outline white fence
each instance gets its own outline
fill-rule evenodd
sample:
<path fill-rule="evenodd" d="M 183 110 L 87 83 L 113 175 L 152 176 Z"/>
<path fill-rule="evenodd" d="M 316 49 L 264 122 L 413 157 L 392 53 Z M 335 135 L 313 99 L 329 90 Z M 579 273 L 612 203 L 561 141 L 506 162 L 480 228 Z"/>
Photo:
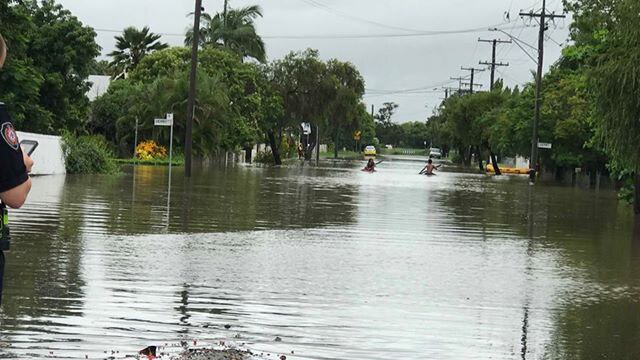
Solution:
<path fill-rule="evenodd" d="M 37 141 L 39 145 L 38 146 L 32 155 L 35 164 L 32 170 L 32 175 L 48 175 L 65 174 L 66 172 L 63 152 L 62 149 L 62 139 L 58 136 L 46 135 L 22 132 L 17 132 L 18 136 L 20 140 L 30 140 Z"/>

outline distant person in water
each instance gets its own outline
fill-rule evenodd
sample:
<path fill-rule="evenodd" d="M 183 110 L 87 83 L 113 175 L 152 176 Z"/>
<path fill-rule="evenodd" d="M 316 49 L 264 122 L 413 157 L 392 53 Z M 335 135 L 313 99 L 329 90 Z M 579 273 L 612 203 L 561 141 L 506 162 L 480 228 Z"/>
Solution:
<path fill-rule="evenodd" d="M 370 172 L 374 172 L 376 171 L 375 168 L 376 165 L 374 160 L 373 159 L 369 159 L 367 164 L 363 170 L 364 171 Z"/>
<path fill-rule="evenodd" d="M 435 175 L 434 170 L 439 168 L 441 166 L 437 166 L 433 165 L 433 163 L 432 159 L 429 159 L 426 166 L 421 170 L 419 174 L 430 175 Z"/>

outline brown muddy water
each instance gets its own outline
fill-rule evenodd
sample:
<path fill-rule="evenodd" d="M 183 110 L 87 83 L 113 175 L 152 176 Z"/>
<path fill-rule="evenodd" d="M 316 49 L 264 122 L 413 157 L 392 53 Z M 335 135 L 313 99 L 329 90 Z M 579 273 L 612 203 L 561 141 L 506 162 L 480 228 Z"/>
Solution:
<path fill-rule="evenodd" d="M 200 344 L 241 341 L 256 352 L 285 353 L 291 359 L 640 359 L 640 238 L 634 241 L 631 208 L 618 203 L 614 192 L 550 186 L 529 186 L 526 179 L 441 172 L 437 177 L 418 176 L 420 163 L 398 161 L 381 163 L 376 174 L 363 173 L 353 166 L 282 168 L 239 167 L 198 169 L 189 181 L 175 168 L 169 194 L 166 168 L 149 167 L 129 168 L 120 176 L 36 177 L 30 203 L 22 210 L 12 212 L 13 244 L 7 256 L 6 285 L 0 317 L 0 359 L 62 358 L 66 359 L 105 358 L 104 350 L 118 358 L 150 345 L 197 339 Z"/>

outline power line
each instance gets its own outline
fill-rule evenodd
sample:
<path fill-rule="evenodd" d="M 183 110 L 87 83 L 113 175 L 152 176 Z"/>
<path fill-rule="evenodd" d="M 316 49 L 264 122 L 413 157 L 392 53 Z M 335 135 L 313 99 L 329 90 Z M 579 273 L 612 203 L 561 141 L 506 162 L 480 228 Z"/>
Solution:
<path fill-rule="evenodd" d="M 445 35 L 450 35 L 470 33 L 476 33 L 490 31 L 487 27 L 479 27 L 478 28 L 426 31 L 402 34 L 400 33 L 373 34 L 339 34 L 317 35 L 268 35 L 260 36 L 264 39 L 300 40 L 327 39 L 367 39 L 388 38 L 423 37 Z M 96 28 L 93 30 L 97 32 L 114 33 L 121 34 L 123 30 L 107 29 L 100 29 Z M 186 34 L 158 32 L 159 35 L 171 37 L 185 37 Z M 500 29 L 495 26 L 490 29 Z"/>
<path fill-rule="evenodd" d="M 365 89 L 365 91 L 370 92 L 374 92 L 395 93 L 408 93 L 418 91 L 424 91 L 432 89 L 452 83 L 451 79 L 439 82 L 415 88 L 405 89 Z"/>
<path fill-rule="evenodd" d="M 353 20 L 389 29 L 410 32 L 421 32 L 421 30 L 412 29 L 390 25 L 358 17 L 342 11 L 332 8 L 329 6 L 316 0 L 302 0 L 302 1 L 315 7 L 329 12 L 342 17 Z"/>

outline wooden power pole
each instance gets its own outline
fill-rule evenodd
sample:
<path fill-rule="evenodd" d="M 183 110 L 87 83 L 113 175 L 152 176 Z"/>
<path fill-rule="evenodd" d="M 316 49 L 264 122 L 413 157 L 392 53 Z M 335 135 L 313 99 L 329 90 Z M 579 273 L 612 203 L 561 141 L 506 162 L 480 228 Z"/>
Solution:
<path fill-rule="evenodd" d="M 190 83 L 188 101 L 187 118 L 185 140 L 185 177 L 191 178 L 192 170 L 193 126 L 194 111 L 196 92 L 196 77 L 198 58 L 200 27 L 200 19 L 202 11 L 202 0 L 195 0 L 195 9 L 192 50 L 191 62 Z"/>
<path fill-rule="evenodd" d="M 462 67 L 461 69 L 465 71 L 469 71 L 471 72 L 470 85 L 470 93 L 472 94 L 474 90 L 474 86 L 476 86 L 475 81 L 474 83 L 475 77 L 475 73 L 485 71 L 485 69 L 470 68 L 466 68 Z"/>
<path fill-rule="evenodd" d="M 548 28 L 547 20 L 554 20 L 557 18 L 565 18 L 565 15 L 558 15 L 551 13 L 547 13 L 546 8 L 546 0 L 543 0 L 542 9 L 540 13 L 528 12 L 530 13 L 520 12 L 521 17 L 539 18 L 540 30 L 539 28 L 538 51 L 538 66 L 536 76 L 536 88 L 535 111 L 532 135 L 531 154 L 530 164 L 531 180 L 535 180 L 536 165 L 538 154 L 538 125 L 540 121 L 540 114 L 542 98 L 541 99 L 542 87 L 542 80 L 544 53 L 544 39 L 545 33 Z"/>
<path fill-rule="evenodd" d="M 488 40 L 482 39 L 478 39 L 479 42 L 485 42 L 492 43 L 492 62 L 484 62 L 482 61 L 478 63 L 481 65 L 487 65 L 491 66 L 490 90 L 494 90 L 495 80 L 495 74 L 496 66 L 509 66 L 509 63 L 496 62 L 496 48 L 498 44 L 507 43 L 512 43 L 511 39 L 507 41 L 498 39 Z"/>

